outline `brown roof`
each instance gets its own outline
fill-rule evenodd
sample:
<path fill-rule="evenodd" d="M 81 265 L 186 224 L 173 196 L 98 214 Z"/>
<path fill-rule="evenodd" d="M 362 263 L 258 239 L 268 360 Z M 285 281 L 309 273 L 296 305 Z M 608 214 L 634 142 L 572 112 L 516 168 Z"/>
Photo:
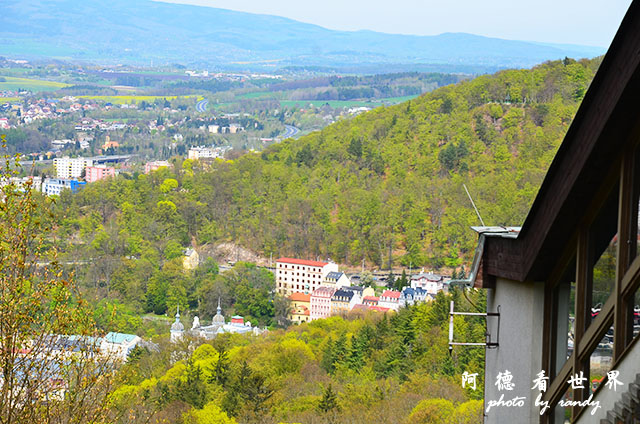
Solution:
<path fill-rule="evenodd" d="M 323 267 L 329 263 L 325 262 L 322 262 L 309 260 L 290 258 L 283 257 L 276 260 L 277 263 L 285 263 L 292 264 L 309 266 L 318 267 Z"/>
<path fill-rule="evenodd" d="M 293 293 L 292 293 L 289 297 L 291 301 L 311 302 L 310 301 L 310 294 L 306 294 L 297 292 Z"/>

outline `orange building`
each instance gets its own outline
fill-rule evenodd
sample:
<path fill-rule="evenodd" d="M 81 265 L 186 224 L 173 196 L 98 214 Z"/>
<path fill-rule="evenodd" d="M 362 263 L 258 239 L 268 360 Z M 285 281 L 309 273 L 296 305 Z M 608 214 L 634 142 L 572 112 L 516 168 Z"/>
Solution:
<path fill-rule="evenodd" d="M 291 311 L 289 315 L 289 320 L 293 323 L 310 322 L 310 299 L 311 295 L 302 293 L 292 293 L 289 297 L 291 304 Z"/>

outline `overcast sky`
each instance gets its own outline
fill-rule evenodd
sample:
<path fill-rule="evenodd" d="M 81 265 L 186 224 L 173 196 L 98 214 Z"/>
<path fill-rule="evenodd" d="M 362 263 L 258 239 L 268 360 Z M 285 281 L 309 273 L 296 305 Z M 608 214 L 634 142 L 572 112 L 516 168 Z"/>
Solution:
<path fill-rule="evenodd" d="M 390 33 L 425 35 L 434 35 L 446 32 L 464 32 L 506 39 L 560 43 L 566 43 L 608 47 L 631 1 L 627 0 L 413 0 L 394 0 L 388 1 L 368 0 L 161 0 L 176 3 L 195 4 L 241 11 L 281 16 L 338 30 L 356 30 L 365 29 Z"/>

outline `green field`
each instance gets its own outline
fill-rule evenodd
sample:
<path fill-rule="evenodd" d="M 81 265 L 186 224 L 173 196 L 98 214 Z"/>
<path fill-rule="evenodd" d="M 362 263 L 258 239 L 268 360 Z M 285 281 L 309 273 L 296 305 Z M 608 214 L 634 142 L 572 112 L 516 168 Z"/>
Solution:
<path fill-rule="evenodd" d="M 28 90 L 33 92 L 46 91 L 54 91 L 60 88 L 70 86 L 68 84 L 52 81 L 4 76 L 0 76 L 4 80 L 0 82 L 0 90 L 8 90 L 15 91 L 21 89 Z"/>
<path fill-rule="evenodd" d="M 236 96 L 236 98 L 243 99 L 275 99 L 280 98 L 282 97 L 281 93 L 271 92 L 249 92 L 251 93 L 247 93 L 241 94 Z"/>
<path fill-rule="evenodd" d="M 115 96 L 89 95 L 84 95 L 82 96 L 76 96 L 79 98 L 84 98 L 98 100 L 115 104 L 128 104 L 142 102 L 142 101 L 153 102 L 157 99 L 166 99 L 170 100 L 178 98 L 194 98 L 197 100 L 201 100 L 203 97 L 195 95 L 181 96 L 170 96 L 136 95 L 119 95 Z"/>
<path fill-rule="evenodd" d="M 21 101 L 21 98 L 17 97 L 0 97 L 0 104 L 9 103 L 11 103 Z"/>

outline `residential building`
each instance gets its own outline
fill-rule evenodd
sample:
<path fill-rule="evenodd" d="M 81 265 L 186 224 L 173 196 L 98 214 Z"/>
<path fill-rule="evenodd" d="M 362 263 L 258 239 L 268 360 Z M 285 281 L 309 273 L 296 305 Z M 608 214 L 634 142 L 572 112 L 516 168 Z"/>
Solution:
<path fill-rule="evenodd" d="M 404 287 L 401 293 L 399 300 L 400 307 L 408 306 L 423 302 L 428 300 L 430 301 L 434 299 L 436 295 L 429 294 L 426 290 L 419 287 L 415 288 L 408 287 Z"/>
<path fill-rule="evenodd" d="M 355 305 L 360 303 L 360 299 L 358 293 L 351 290 L 341 289 L 336 290 L 331 298 L 331 315 L 345 315 L 352 310 Z"/>
<path fill-rule="evenodd" d="M 334 263 L 306 260 L 282 257 L 276 261 L 275 278 L 276 276 L 276 290 L 281 294 L 287 296 L 295 292 L 310 293 L 320 286 L 329 272 L 338 272 L 338 265 Z"/>
<path fill-rule="evenodd" d="M 217 147 L 209 147 L 199 146 L 197 147 L 191 147 L 188 152 L 188 159 L 194 160 L 205 159 L 211 159 L 221 157 L 221 149 Z"/>
<path fill-rule="evenodd" d="M 487 290 L 486 312 L 500 315 L 487 317 L 487 337 L 494 347 L 485 351 L 485 423 L 596 423 L 605 424 L 637 422 L 640 405 L 640 334 L 634 309 L 640 306 L 640 253 L 638 248 L 640 183 L 640 139 L 637 134 L 640 115 L 637 99 L 640 76 L 640 2 L 633 1 L 584 98 L 548 171 L 522 228 L 478 227 L 479 240 L 469 280 L 454 284 L 470 283 Z M 522 398 L 522 407 L 488 406 L 488 402 L 509 401 Z M 505 391 L 505 374 L 512 383 Z"/>
<path fill-rule="evenodd" d="M 362 304 L 368 306 L 377 306 L 379 301 L 379 297 L 375 296 L 364 296 L 362 300 Z"/>
<path fill-rule="evenodd" d="M 291 322 L 298 324 L 302 322 L 309 322 L 311 319 L 310 312 L 311 306 L 310 301 L 311 295 L 302 293 L 292 293 L 289 297 L 291 304 L 291 308 L 290 313 L 288 317 Z"/>
<path fill-rule="evenodd" d="M 76 180 L 72 179 L 50 178 L 46 178 L 43 182 L 41 187 L 41 191 L 48 196 L 55 195 L 59 195 L 64 189 L 68 189 L 75 193 L 80 188 L 86 184 L 86 182 L 80 182 Z"/>
<path fill-rule="evenodd" d="M 347 276 L 347 275 L 342 272 L 337 271 L 333 271 L 328 273 L 321 284 L 325 286 L 339 288 L 344 287 L 351 286 L 351 282 Z"/>
<path fill-rule="evenodd" d="M 82 157 L 74 158 L 64 157 L 62 158 L 55 158 L 53 161 L 54 168 L 56 171 L 57 178 L 62 179 L 80 178 L 85 170 L 87 166 L 92 166 L 94 160 Z"/>
<path fill-rule="evenodd" d="M 187 270 L 192 270 L 197 268 L 199 264 L 199 254 L 195 249 L 191 248 L 184 249 L 183 264 L 183 268 Z"/>
<path fill-rule="evenodd" d="M 396 312 L 400 307 L 400 299 L 401 293 L 397 291 L 393 290 L 385 290 L 381 295 L 379 299 L 378 306 L 386 308 L 392 309 Z"/>
<path fill-rule="evenodd" d="M 434 295 L 438 293 L 437 292 L 445 290 L 446 286 L 444 281 L 444 277 L 436 274 L 428 273 L 419 273 L 421 274 L 412 275 L 410 281 L 410 286 L 415 289 L 420 288 L 426 290 L 430 294 Z"/>
<path fill-rule="evenodd" d="M 100 347 L 100 351 L 110 357 L 124 361 L 126 361 L 129 354 L 142 340 L 139 336 L 135 335 L 114 332 L 110 332 L 101 340 Z"/>
<path fill-rule="evenodd" d="M 168 161 L 164 160 L 156 160 L 158 161 L 153 161 L 145 163 L 145 169 L 143 173 L 148 174 L 161 168 L 166 167 L 170 167 L 171 165 Z"/>
<path fill-rule="evenodd" d="M 109 167 L 105 165 L 97 165 L 95 166 L 87 166 L 85 174 L 85 181 L 90 183 L 109 177 L 115 177 L 116 172 L 114 167 Z"/>
<path fill-rule="evenodd" d="M 331 314 L 331 299 L 336 290 L 335 288 L 325 287 L 319 287 L 312 292 L 310 296 L 310 319 L 313 320 L 323 318 L 328 318 Z"/>

